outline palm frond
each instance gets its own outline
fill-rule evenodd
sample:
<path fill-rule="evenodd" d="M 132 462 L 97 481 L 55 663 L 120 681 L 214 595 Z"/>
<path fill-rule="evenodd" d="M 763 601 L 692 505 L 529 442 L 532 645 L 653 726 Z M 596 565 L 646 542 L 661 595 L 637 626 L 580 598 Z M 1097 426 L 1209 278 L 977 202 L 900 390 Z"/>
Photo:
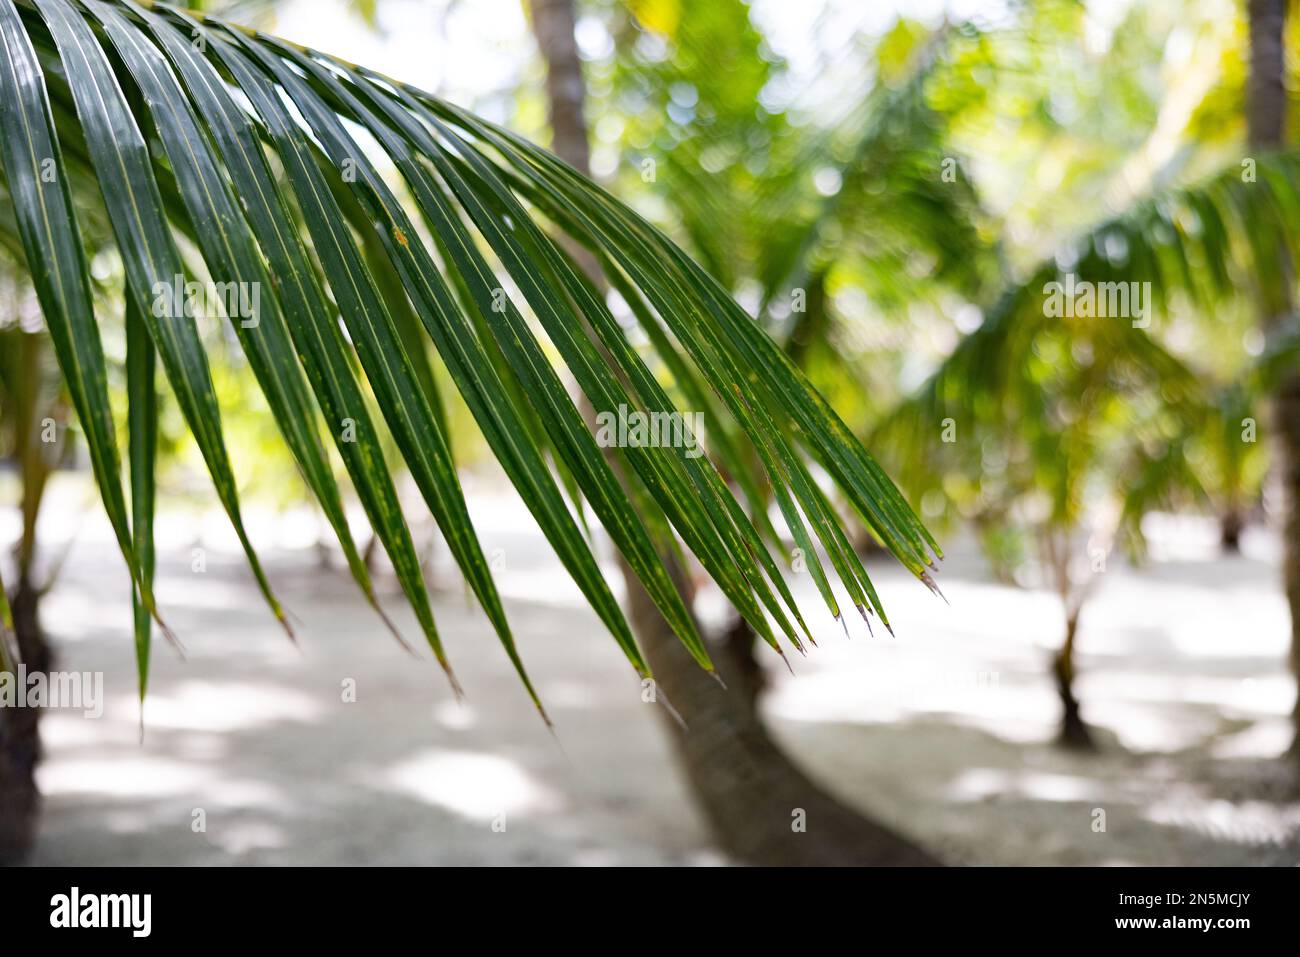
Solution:
<path fill-rule="evenodd" d="M 365 391 L 373 392 L 386 430 L 526 688 L 536 701 L 462 494 L 438 397 L 421 361 L 430 341 L 488 444 L 573 579 L 640 674 L 650 673 L 561 486 L 580 494 L 701 667 L 712 668 L 706 647 L 660 556 L 664 533 L 685 546 L 772 648 L 809 632 L 768 547 L 767 519 L 750 519 L 723 476 L 748 466 L 728 444 L 697 456 L 692 442 L 602 450 L 551 357 L 556 355 L 596 410 L 679 413 L 656 369 L 668 368 L 710 412 L 727 415 L 760 456 L 762 476 L 807 555 L 829 610 L 840 610 L 817 555 L 820 546 L 858 609 L 888 618 L 808 462 L 820 464 L 873 532 L 911 572 L 927 581 L 938 547 L 893 484 L 785 355 L 704 270 L 630 209 L 535 145 L 427 93 L 312 50 L 163 5 L 107 0 L 0 0 L 0 121 L 5 175 L 29 268 L 91 451 L 97 481 L 138 595 L 137 639 L 142 694 L 147 677 L 152 589 L 154 355 L 194 437 L 266 600 L 282 621 L 283 613 L 246 534 L 204 346 L 189 318 L 158 306 L 153 290 L 185 272 L 175 236 L 190 237 L 214 282 L 257 284 L 261 306 L 253 321 L 232 321 L 249 365 L 301 473 L 329 519 L 364 596 L 379 605 L 350 535 L 320 429 L 327 431 L 435 655 L 451 675 Z M 128 517 L 80 228 L 68 191 L 71 180 L 96 182 L 125 271 L 132 510 Z M 561 233 L 594 250 L 613 284 L 635 302 L 651 348 L 639 349 L 557 239 Z M 741 487 L 758 498 L 760 484 L 748 475 Z"/>

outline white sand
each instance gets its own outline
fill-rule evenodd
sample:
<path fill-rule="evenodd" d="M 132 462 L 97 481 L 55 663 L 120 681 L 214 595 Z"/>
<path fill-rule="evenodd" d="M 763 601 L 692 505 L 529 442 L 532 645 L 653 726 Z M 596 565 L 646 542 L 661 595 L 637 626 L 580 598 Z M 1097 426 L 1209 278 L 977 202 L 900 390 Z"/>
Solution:
<path fill-rule="evenodd" d="M 636 678 L 515 505 L 478 495 L 475 514 L 486 547 L 506 560 L 499 577 L 526 662 L 558 727 L 558 744 L 539 722 L 481 614 L 468 606 L 443 550 L 435 557 L 436 615 L 469 703 L 456 706 L 427 649 L 411 658 L 384 632 L 342 570 L 318 570 L 301 521 L 254 517 L 273 580 L 300 623 L 301 652 L 273 624 L 219 522 L 171 521 L 164 539 L 159 594 L 188 658 L 156 644 L 145 741 L 140 744 L 125 575 L 98 518 L 59 506 L 46 521 L 51 542 L 85 525 L 44 615 L 64 669 L 104 671 L 108 702 L 102 719 L 55 711 L 45 721 L 48 758 L 40 775 L 47 802 L 39 864 L 404 864 L 471 863 L 682 864 L 720 862 L 672 764 L 652 705 L 642 704 Z M 956 862 L 998 864 L 1295 864 L 1300 862 L 1300 801 L 1290 796 L 1276 756 L 1285 745 L 1293 691 L 1283 665 L 1286 625 L 1271 540 L 1261 532 L 1247 539 L 1247 558 L 1219 559 L 1206 528 L 1183 524 L 1163 559 L 1138 572 L 1112 564 L 1085 615 L 1080 640 L 1080 697 L 1104 744 L 1098 757 L 1073 756 L 1050 746 L 1057 708 L 1044 663 L 1061 627 L 1052 597 L 991 584 L 975 554 L 960 545 L 941 576 L 950 607 L 882 562 L 876 580 L 900 637 L 868 637 L 859 620 L 851 640 L 819 610 L 809 582 L 797 584 L 821 646 L 790 675 L 775 669 L 767 707 L 781 739 L 832 789 Z M 191 545 L 200 539 L 207 550 L 207 572 L 190 572 Z M 383 579 L 389 609 L 403 607 L 390 579 Z M 12 512 L 0 513 L 0 538 L 12 536 Z M 408 613 L 395 614 L 409 639 L 418 638 Z M 355 680 L 356 702 L 342 701 L 345 680 Z M 1097 808 L 1105 812 L 1106 832 L 1094 832 Z M 206 831 L 194 831 L 195 809 L 202 809 Z"/>

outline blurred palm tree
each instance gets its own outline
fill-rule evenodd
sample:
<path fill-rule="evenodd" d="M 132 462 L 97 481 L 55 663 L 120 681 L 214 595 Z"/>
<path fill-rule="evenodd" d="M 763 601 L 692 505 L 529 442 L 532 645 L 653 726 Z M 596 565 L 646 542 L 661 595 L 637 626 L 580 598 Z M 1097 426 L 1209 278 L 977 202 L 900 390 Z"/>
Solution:
<path fill-rule="evenodd" d="M 1293 710 L 1293 738 L 1290 752 L 1300 770 L 1300 372 L 1293 367 L 1283 369 L 1271 385 L 1272 425 L 1276 434 L 1277 471 L 1283 492 L 1283 574 L 1291 621 L 1290 664 L 1298 685 Z M 1286 50 L 1287 0 L 1248 0 L 1248 12 L 1250 65 L 1246 111 L 1249 144 L 1253 151 L 1277 150 L 1285 143 L 1288 108 Z M 1267 341 L 1274 342 L 1294 336 L 1295 318 L 1294 300 L 1295 250 L 1285 244 L 1258 250 L 1270 281 L 1261 284 L 1256 301 L 1260 324 Z"/>
<path fill-rule="evenodd" d="M 1268 263 L 1296 209 L 1289 157 L 1238 167 L 1226 121 L 1240 106 L 1224 102 L 1219 87 L 1180 82 L 1165 105 L 1128 71 L 1109 67 L 1158 54 L 1177 22 L 1145 8 L 1131 10 L 1102 64 L 1106 110 L 1072 110 L 1073 124 L 1059 122 L 1073 89 L 1047 86 L 1049 99 L 1035 110 L 1033 73 L 1069 56 L 1081 33 L 1077 4 L 1025 6 L 1009 26 L 944 25 L 932 32 L 902 19 L 869 47 L 863 97 L 840 119 L 796 125 L 784 109 L 761 109 L 781 64 L 751 28 L 744 4 L 713 4 L 705 17 L 675 18 L 676 3 L 633 3 L 642 29 L 612 29 L 620 44 L 604 103 L 623 106 L 632 161 L 618 168 L 630 189 L 649 161 L 659 180 L 644 187 L 662 207 L 662 217 L 786 345 L 788 353 L 886 460 L 916 505 L 938 520 L 967 517 L 1000 575 L 1047 585 L 1062 601 L 1065 636 L 1051 666 L 1062 700 L 1064 741 L 1090 744 L 1074 690 L 1074 649 L 1085 600 L 1118 540 L 1135 559 L 1146 553 L 1141 519 L 1157 508 L 1208 508 L 1221 517 L 1224 547 L 1232 550 L 1260 498 L 1266 455 L 1255 437 L 1255 415 L 1291 353 L 1283 342 L 1258 361 L 1241 362 L 1241 307 L 1278 287 Z M 1050 160 L 1064 153 L 1124 213 L 1080 231 L 1049 264 L 1019 267 L 997 239 L 1008 225 L 986 209 L 951 134 L 953 125 L 1006 108 L 989 77 L 1019 82 L 1009 100 L 1024 113 L 1023 138 Z M 1047 317 L 1042 307 L 1042 288 L 1069 275 L 1086 282 L 1150 282 L 1162 320 L 1154 330 L 1118 328 L 1122 320 Z M 920 341 L 972 323 L 984 323 L 897 413 Z M 1189 192 L 1163 185 L 1215 163 L 1228 169 Z M 1097 118 L 1133 143 L 1128 154 L 1088 135 Z M 1078 184 L 1041 202 L 1049 222 L 1076 202 Z M 854 319 L 849 291 L 869 304 L 869 322 Z M 1203 351 L 1169 348 L 1191 328 Z M 1176 147 L 1177 122 L 1187 123 L 1193 146 Z M 667 52 L 644 39 L 664 32 L 671 25 Z M 1147 180 L 1156 197 L 1145 201 L 1130 184 Z M 870 329 L 869 362 L 853 336 Z M 733 85 L 749 95 L 730 100 Z"/>
<path fill-rule="evenodd" d="M 1293 341 L 1280 341 L 1234 386 L 1213 387 L 1213 377 L 1172 353 L 1147 329 L 1151 317 L 1176 308 L 1215 317 L 1246 289 L 1262 295 L 1279 284 L 1278 257 L 1291 252 L 1300 199 L 1293 187 L 1300 170 L 1300 154 L 1281 153 L 1252 160 L 1255 179 L 1235 165 L 1190 188 L 1161 191 L 1065 244 L 1056 255 L 1005 288 L 976 331 L 963 339 L 922 388 L 898 407 L 871 436 L 889 451 L 888 464 L 929 516 L 960 515 L 973 521 L 990 556 L 1010 576 L 1032 559 L 1063 602 L 1066 634 L 1052 664 L 1064 710 L 1063 741 L 1090 744 L 1073 689 L 1075 641 L 1085 598 L 1101 573 L 1117 532 L 1125 535 L 1133 553 L 1142 552 L 1141 518 L 1154 508 L 1210 500 L 1234 510 L 1259 489 L 1260 470 L 1251 408 L 1295 357 Z M 1151 291 L 1146 316 L 1056 315 L 1048 305 L 1051 291 L 1069 284 Z"/>
<path fill-rule="evenodd" d="M 1253 416 L 1294 354 L 1285 336 L 1257 362 L 1224 366 L 1222 355 L 1241 355 L 1241 323 L 1222 320 L 1277 293 L 1277 271 L 1269 266 L 1296 210 L 1291 157 L 1241 163 L 1217 142 L 1226 126 L 1209 118 L 1224 109 L 1215 88 L 1176 92 L 1193 124 L 1209 124 L 1209 150 L 1172 150 L 1159 144 L 1163 123 L 1120 168 L 1129 183 L 1138 159 L 1171 156 L 1155 176 L 1157 200 L 1130 199 L 1126 211 L 1063 244 L 1052 263 L 1019 271 L 994 236 L 1007 227 L 988 212 L 969 177 L 950 130 L 974 104 L 983 109 L 998 85 L 974 77 L 1018 77 L 1028 61 L 1050 63 L 1077 42 L 1079 10 L 1047 3 L 1021 11 L 1029 21 L 991 29 L 946 25 L 930 34 L 902 20 L 871 51 L 877 74 L 869 95 L 847 121 L 802 137 L 806 150 L 780 183 L 794 200 L 753 204 L 771 215 L 751 229 L 759 252 L 760 316 L 787 335 L 788 350 L 863 431 L 926 516 L 971 519 L 996 570 L 1006 578 L 1041 582 L 1059 594 L 1066 634 L 1051 666 L 1063 703 L 1062 740 L 1086 746 L 1091 742 L 1073 690 L 1075 642 L 1084 603 L 1118 536 L 1134 558 L 1145 554 L 1142 518 L 1156 508 L 1208 507 L 1222 517 L 1224 548 L 1233 549 L 1260 494 L 1265 462 Z M 897 355 L 908 358 L 925 334 L 915 317 L 925 303 L 957 326 L 969 325 L 971 305 L 980 328 L 899 411 L 889 414 L 907 372 L 900 363 L 889 377 L 871 375 L 846 354 L 846 317 L 833 315 L 827 283 L 863 291 L 879 328 L 885 317 L 912 327 Z M 1069 274 L 1084 281 L 1154 282 L 1155 307 L 1179 320 L 1127 333 L 1099 319 L 1051 319 L 1042 311 L 1041 290 Z M 1133 28 L 1119 30 L 1108 55 L 1126 63 L 1154 28 L 1140 22 L 1149 12 L 1135 8 Z M 1159 187 L 1183 170 L 1204 166 L 1203 151 L 1229 168 L 1193 191 Z M 1192 364 L 1162 343 L 1190 325 L 1209 349 Z M 1148 124 L 1142 97 L 1110 79 L 1117 99 Z M 687 223 L 697 201 L 678 202 L 683 187 L 675 181 L 663 199 Z M 1109 173 L 1092 154 L 1096 147 L 1070 141 L 1082 169 Z M 874 348 L 869 367 L 889 371 L 889 360 Z M 1108 107 L 1109 126 L 1125 127 Z M 790 314 L 799 296 L 806 311 Z"/>

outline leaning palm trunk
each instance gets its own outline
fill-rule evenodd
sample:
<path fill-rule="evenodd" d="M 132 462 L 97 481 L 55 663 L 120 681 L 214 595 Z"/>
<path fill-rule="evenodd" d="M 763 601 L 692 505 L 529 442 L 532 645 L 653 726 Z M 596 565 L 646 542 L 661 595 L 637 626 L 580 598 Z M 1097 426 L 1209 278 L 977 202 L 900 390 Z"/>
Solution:
<path fill-rule="evenodd" d="M 762 722 L 757 705 L 762 671 L 753 653 L 754 634 L 741 619 L 714 657 L 721 684 L 697 665 L 625 561 L 620 563 L 628 594 L 630 620 L 655 677 L 655 688 L 668 700 L 663 716 L 691 789 L 723 851 L 746 863 L 765 865 L 931 865 L 938 863 L 920 848 L 837 801 L 808 778 L 776 744 Z M 547 85 L 554 152 L 579 171 L 589 176 L 589 151 L 584 112 L 585 85 L 574 34 L 573 0 L 530 0 L 534 30 L 548 69 Z M 682 568 L 669 556 L 662 556 L 679 591 L 689 606 L 692 595 Z M 602 280 L 593 260 L 579 251 L 574 254 L 598 284 Z"/>
<path fill-rule="evenodd" d="M 742 622 L 729 636 L 715 660 L 726 689 L 695 665 L 640 587 L 629 588 L 631 619 L 660 687 L 682 719 L 680 724 L 666 712 L 664 721 L 693 794 L 721 848 L 741 862 L 758 865 L 799 866 L 933 866 L 939 862 L 920 847 L 840 802 L 808 777 L 773 740 L 757 709 L 761 670 L 752 653 L 752 636 Z"/>
<path fill-rule="evenodd" d="M 1286 0 L 1250 0 L 1248 5 L 1250 37 L 1250 73 L 1247 115 L 1251 147 L 1263 151 L 1274 149 L 1284 144 L 1286 105 L 1284 36 Z M 1300 373 L 1282 374 L 1274 391 L 1272 413 L 1276 434 L 1275 449 L 1284 505 L 1283 534 L 1285 588 L 1291 619 L 1290 665 L 1300 685 Z M 1292 264 L 1285 259 L 1280 265 L 1282 280 L 1276 290 L 1267 290 L 1261 301 L 1261 320 L 1266 334 L 1271 340 L 1287 332 L 1292 306 L 1288 282 L 1293 274 Z M 1291 753 L 1300 759 L 1300 691 L 1293 712 L 1295 732 Z"/>

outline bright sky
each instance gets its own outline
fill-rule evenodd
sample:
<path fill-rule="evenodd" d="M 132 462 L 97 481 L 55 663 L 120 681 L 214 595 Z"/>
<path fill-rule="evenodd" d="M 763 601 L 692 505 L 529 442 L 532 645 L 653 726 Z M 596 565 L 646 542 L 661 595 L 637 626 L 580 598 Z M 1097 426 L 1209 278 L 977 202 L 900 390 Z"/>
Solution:
<path fill-rule="evenodd" d="M 535 52 L 521 0 L 384 0 L 378 4 L 380 32 L 372 32 L 348 11 L 344 0 L 289 0 L 279 6 L 274 33 L 372 67 L 486 113 L 493 119 L 506 119 L 501 98 L 511 90 L 527 68 Z M 776 51 L 788 60 L 796 77 L 810 82 L 824 71 L 823 52 L 860 33 L 877 33 L 889 28 L 901 10 L 911 17 L 936 23 L 946 13 L 953 20 L 973 18 L 996 21 L 1007 8 L 1003 0 L 752 0 L 754 19 Z M 1131 0 L 1093 0 L 1088 4 L 1109 21 L 1106 11 L 1126 8 Z"/>
<path fill-rule="evenodd" d="M 490 106 L 491 97 L 510 91 L 535 52 L 520 0 L 472 0 L 452 3 L 442 0 L 382 0 L 378 5 L 379 31 L 373 31 L 348 10 L 342 0 L 290 0 L 279 7 L 274 33 L 360 63 L 485 113 L 494 121 L 506 118 Z"/>

